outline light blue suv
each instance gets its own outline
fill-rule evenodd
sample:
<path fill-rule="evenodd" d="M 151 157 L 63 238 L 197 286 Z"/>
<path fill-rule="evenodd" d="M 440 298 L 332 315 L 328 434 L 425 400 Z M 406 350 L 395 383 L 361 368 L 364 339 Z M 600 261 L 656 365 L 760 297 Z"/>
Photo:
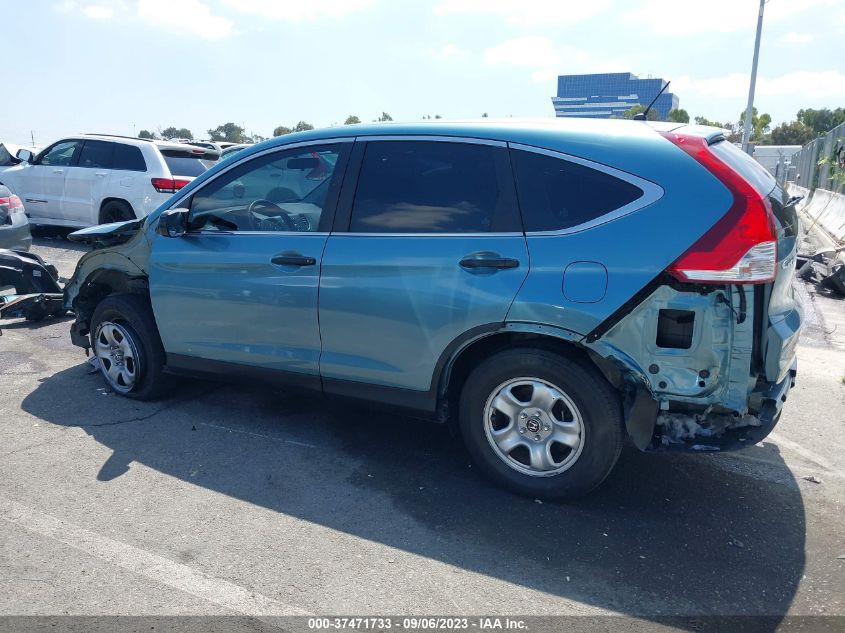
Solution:
<path fill-rule="evenodd" d="M 535 497 L 572 497 L 593 490 L 611 471 L 627 434 L 640 450 L 730 450 L 758 442 L 775 426 L 796 374 L 795 352 L 802 316 L 791 292 L 799 221 L 789 198 L 766 171 L 712 128 L 631 121 L 552 120 L 350 126 L 289 135 L 250 147 L 191 182 L 146 219 L 91 228 L 73 235 L 98 247 L 82 258 L 65 292 L 65 307 L 74 310 L 73 343 L 93 350 L 111 390 L 131 398 L 153 399 L 175 383 L 166 373 L 261 379 L 394 407 L 443 422 L 456 421 L 473 459 L 500 484 Z"/>

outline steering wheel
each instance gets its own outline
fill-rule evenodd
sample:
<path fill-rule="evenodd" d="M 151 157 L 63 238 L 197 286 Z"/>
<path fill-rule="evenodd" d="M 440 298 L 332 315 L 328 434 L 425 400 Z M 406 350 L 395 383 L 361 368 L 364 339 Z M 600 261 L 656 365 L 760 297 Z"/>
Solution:
<path fill-rule="evenodd" d="M 296 227 L 288 212 L 274 202 L 264 199 L 255 199 L 249 206 L 247 210 L 252 230 L 258 231 L 267 229 L 262 227 L 264 220 L 258 219 L 255 215 L 255 209 L 262 208 L 274 209 L 279 212 L 271 216 L 272 221 L 280 223 L 286 231 L 297 231 Z"/>

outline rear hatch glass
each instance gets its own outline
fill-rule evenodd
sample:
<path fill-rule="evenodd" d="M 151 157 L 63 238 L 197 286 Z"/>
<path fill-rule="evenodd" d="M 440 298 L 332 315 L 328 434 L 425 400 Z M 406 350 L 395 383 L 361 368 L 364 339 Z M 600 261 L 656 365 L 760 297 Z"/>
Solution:
<path fill-rule="evenodd" d="M 175 150 L 162 150 L 162 154 L 169 170 L 173 177 L 188 177 L 193 178 L 199 176 L 217 162 L 203 154 L 197 154 Z"/>
<path fill-rule="evenodd" d="M 733 144 L 726 140 L 721 140 L 711 145 L 710 150 L 736 171 L 755 188 L 761 195 L 766 196 L 773 190 L 776 184 L 775 178 L 759 163 L 749 155 Z"/>

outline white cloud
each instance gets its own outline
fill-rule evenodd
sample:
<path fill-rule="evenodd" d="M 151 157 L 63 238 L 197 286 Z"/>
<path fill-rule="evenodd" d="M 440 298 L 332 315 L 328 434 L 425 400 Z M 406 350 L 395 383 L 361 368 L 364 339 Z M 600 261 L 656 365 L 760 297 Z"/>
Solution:
<path fill-rule="evenodd" d="M 208 39 L 220 39 L 228 37 L 234 34 L 233 23 L 222 16 L 214 15 L 207 5 L 197 0 L 138 0 L 138 16 L 150 23 L 171 30 L 177 30 L 181 32 L 190 32 L 198 36 Z"/>
<path fill-rule="evenodd" d="M 449 43 L 443 46 L 440 51 L 439 55 L 441 59 L 448 59 L 453 57 L 460 52 L 459 48 L 454 44 Z"/>
<path fill-rule="evenodd" d="M 631 22 L 648 24 L 655 33 L 681 36 L 696 33 L 730 33 L 740 31 L 752 33 L 756 24 L 758 3 L 751 0 L 740 3 L 735 0 L 710 0 L 706 3 L 698 2 L 679 2 L 675 0 L 645 0 L 640 7 L 627 13 L 625 18 Z M 835 6 L 841 0 L 787 0 L 767 3 L 764 14 L 764 25 L 789 18 L 816 7 Z"/>
<path fill-rule="evenodd" d="M 114 9 L 110 7 L 99 5 L 90 5 L 83 8 L 82 11 L 88 18 L 101 20 L 104 19 L 108 19 L 114 16 Z"/>
<path fill-rule="evenodd" d="M 77 0 L 63 0 L 53 4 L 52 8 L 56 11 L 67 14 L 74 14 L 81 13 L 89 18 L 99 20 L 108 19 L 114 16 L 115 12 L 115 7 L 121 9 L 125 8 L 122 0 L 113 0 L 110 7 L 103 4 L 94 4 L 84 5 Z"/>
<path fill-rule="evenodd" d="M 564 24 L 574 24 L 605 12 L 610 6 L 610 0 L 463 0 L 442 0 L 434 9 L 435 14 L 440 16 L 451 15 L 471 15 L 484 14 L 504 17 L 511 23 L 516 24 L 531 25 L 551 23 Z"/>
<path fill-rule="evenodd" d="M 631 61 L 627 60 L 595 58 L 583 50 L 567 45 L 557 45 L 549 38 L 541 36 L 527 36 L 509 40 L 486 50 L 484 56 L 486 63 L 493 65 L 505 65 L 532 68 L 531 79 L 536 83 L 551 83 L 559 74 L 601 72 L 625 72 L 629 70 Z"/>
<path fill-rule="evenodd" d="M 779 42 L 786 44 L 802 44 L 811 42 L 814 38 L 813 34 L 808 33 L 788 32 L 779 38 Z"/>
<path fill-rule="evenodd" d="M 243 13 L 257 15 L 269 18 L 297 22 L 324 17 L 339 18 L 368 8 L 374 4 L 374 0 L 225 0 L 225 4 Z"/>
<path fill-rule="evenodd" d="M 825 98 L 845 98 L 845 74 L 836 70 L 828 71 L 796 71 L 773 77 L 758 76 L 755 93 L 759 97 L 784 97 L 799 94 L 812 95 L 814 99 Z M 719 77 L 696 79 L 685 76 L 673 81 L 672 88 L 677 94 L 692 93 L 707 97 L 733 99 L 747 96 L 749 87 L 749 75 L 745 73 L 733 73 Z"/>

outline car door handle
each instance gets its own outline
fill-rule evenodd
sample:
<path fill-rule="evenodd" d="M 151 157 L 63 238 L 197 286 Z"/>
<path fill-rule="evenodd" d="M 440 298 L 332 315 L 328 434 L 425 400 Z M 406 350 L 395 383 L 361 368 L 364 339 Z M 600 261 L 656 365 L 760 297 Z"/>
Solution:
<path fill-rule="evenodd" d="M 293 254 L 286 254 L 284 255 L 279 255 L 275 256 L 271 259 L 271 263 L 281 266 L 311 266 L 316 265 L 316 259 L 312 257 Z"/>
<path fill-rule="evenodd" d="M 519 262 L 517 259 L 502 257 L 496 255 L 486 256 L 472 256 L 467 256 L 460 260 L 459 264 L 463 268 L 472 270 L 473 269 L 493 268 L 498 269 L 510 269 L 519 267 Z"/>
<path fill-rule="evenodd" d="M 52 173 L 57 174 L 62 174 L 63 172 L 63 170 L 59 169 L 54 169 L 53 168 Z"/>
<path fill-rule="evenodd" d="M 107 176 L 107 173 L 105 172 L 95 172 L 95 175 L 98 177 L 103 177 Z"/>

